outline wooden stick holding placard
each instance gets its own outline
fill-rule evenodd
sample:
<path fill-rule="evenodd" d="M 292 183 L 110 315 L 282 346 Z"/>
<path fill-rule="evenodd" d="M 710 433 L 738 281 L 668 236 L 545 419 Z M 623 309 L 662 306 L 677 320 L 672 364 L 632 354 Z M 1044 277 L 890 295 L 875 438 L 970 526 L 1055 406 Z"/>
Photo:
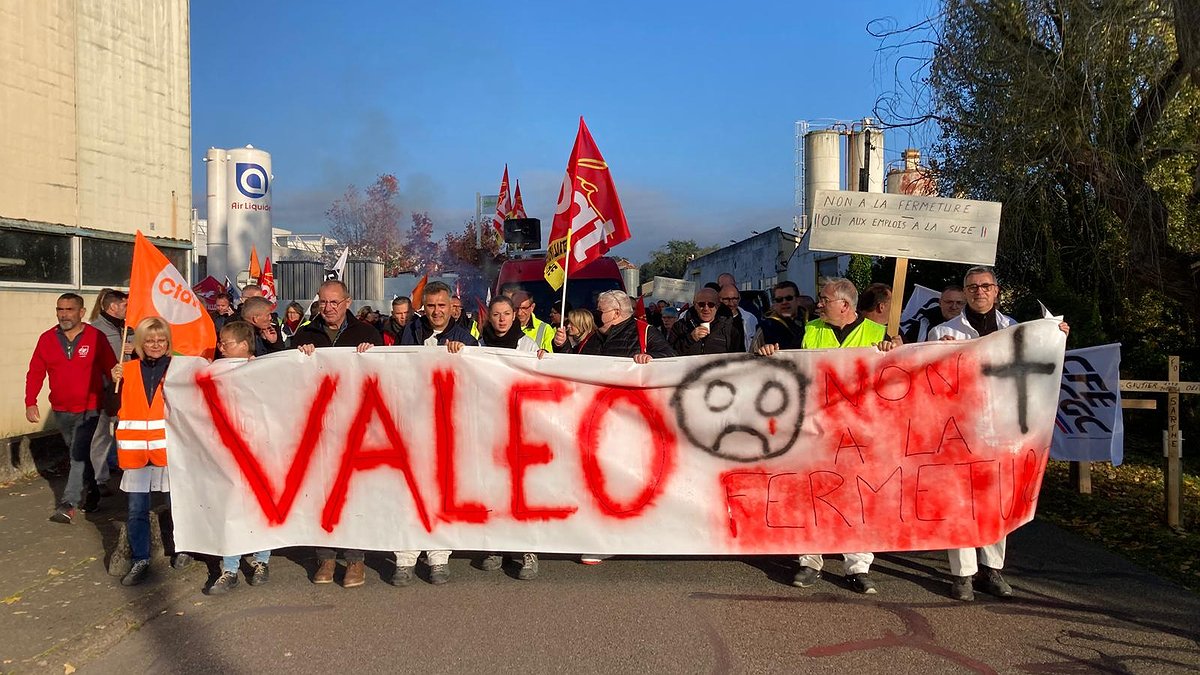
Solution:
<path fill-rule="evenodd" d="M 890 337 L 899 335 L 899 328 L 900 318 L 903 308 L 904 289 L 906 281 L 908 257 L 897 257 L 895 261 L 895 269 L 892 287 L 892 300 L 890 305 L 886 335 Z"/>

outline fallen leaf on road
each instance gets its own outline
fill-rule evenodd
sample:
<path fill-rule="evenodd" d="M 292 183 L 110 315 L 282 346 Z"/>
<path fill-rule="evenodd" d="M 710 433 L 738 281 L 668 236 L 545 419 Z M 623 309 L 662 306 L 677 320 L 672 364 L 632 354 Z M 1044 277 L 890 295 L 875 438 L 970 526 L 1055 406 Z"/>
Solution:
<path fill-rule="evenodd" d="M 60 575 L 64 572 L 53 567 L 48 570 L 47 574 L 54 576 Z"/>
<path fill-rule="evenodd" d="M 19 594 L 15 594 L 6 598 L 3 600 L 4 604 L 10 605 L 20 601 L 21 597 Z"/>
<path fill-rule="evenodd" d="M 74 666 L 67 662 L 64 666 L 64 675 L 71 675 L 77 670 Z"/>
<path fill-rule="evenodd" d="M 183 616 L 184 614 L 184 612 L 183 611 L 179 611 L 174 614 L 177 616 Z"/>

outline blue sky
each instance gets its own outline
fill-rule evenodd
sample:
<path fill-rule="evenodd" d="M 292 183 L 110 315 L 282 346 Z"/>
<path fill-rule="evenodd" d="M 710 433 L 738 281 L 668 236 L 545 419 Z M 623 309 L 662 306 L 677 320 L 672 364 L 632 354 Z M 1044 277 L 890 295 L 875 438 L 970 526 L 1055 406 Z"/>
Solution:
<path fill-rule="evenodd" d="M 634 237 L 613 252 L 639 262 L 668 239 L 694 239 L 701 244 L 724 243 L 773 226 L 792 227 L 795 120 L 869 117 L 878 95 L 894 88 L 891 61 L 865 29 L 870 21 L 890 17 L 905 26 L 924 18 L 929 2 L 646 2 L 551 3 L 547 2 L 308 3 L 204 1 L 191 3 L 193 195 L 203 217 L 205 207 L 204 149 L 252 144 L 272 153 L 274 225 L 302 233 L 327 231 L 326 208 L 352 184 L 363 188 L 383 172 L 399 176 L 404 208 L 431 212 L 438 236 L 461 227 L 474 212 L 474 193 L 495 193 L 505 163 L 520 182 L 527 210 L 548 232 L 559 187 L 581 114 L 610 166 Z M 897 130 L 885 138 L 888 161 L 916 139 Z"/>

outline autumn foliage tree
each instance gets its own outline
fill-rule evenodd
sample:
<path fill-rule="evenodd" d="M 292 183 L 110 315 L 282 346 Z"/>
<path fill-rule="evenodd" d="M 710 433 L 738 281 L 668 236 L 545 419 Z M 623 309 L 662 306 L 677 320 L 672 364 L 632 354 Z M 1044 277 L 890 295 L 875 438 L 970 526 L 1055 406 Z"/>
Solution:
<path fill-rule="evenodd" d="M 331 235 L 348 248 L 352 257 L 376 258 L 384 263 L 385 276 L 395 275 L 405 260 L 405 248 L 402 243 L 400 226 L 402 213 L 399 203 L 399 190 L 397 178 L 391 174 L 383 174 L 362 193 L 354 186 L 349 186 L 341 198 L 335 201 L 325 214 L 331 223 Z"/>
<path fill-rule="evenodd" d="M 427 274 L 434 275 L 442 271 L 443 263 L 441 244 L 432 238 L 434 223 L 427 212 L 413 212 L 411 216 L 412 224 L 404 237 L 404 251 L 401 261 L 402 271 L 410 271 L 422 275 Z"/>

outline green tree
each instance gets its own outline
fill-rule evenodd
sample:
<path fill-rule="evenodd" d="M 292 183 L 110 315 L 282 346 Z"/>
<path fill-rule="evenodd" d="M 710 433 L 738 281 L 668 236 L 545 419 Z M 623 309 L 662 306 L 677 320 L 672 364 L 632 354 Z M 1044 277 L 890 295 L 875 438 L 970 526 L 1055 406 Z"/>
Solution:
<path fill-rule="evenodd" d="M 899 77 L 900 89 L 917 82 L 914 112 L 899 116 L 893 100 L 881 100 L 880 113 L 891 124 L 936 123 L 941 135 L 933 154 L 944 158 L 937 169 L 941 193 L 1003 202 L 1004 206 L 997 263 L 1003 282 L 1018 295 L 1034 294 L 1071 316 L 1074 340 L 1132 339 L 1142 325 L 1183 326 L 1185 336 L 1200 318 L 1200 249 L 1195 224 L 1200 206 L 1200 93 L 1200 3 L 1188 0 L 943 0 L 940 14 L 914 29 L 881 34 L 899 48 L 898 68 L 919 49 L 926 58 L 911 78 Z M 1165 321 L 1145 315 L 1146 307 L 1163 307 Z"/>
<path fill-rule="evenodd" d="M 682 278 L 689 261 L 717 250 L 718 246 L 701 247 L 693 240 L 670 240 L 662 247 L 658 248 L 651 252 L 649 260 L 640 267 L 640 276 L 643 281 L 649 281 L 655 276 L 674 278 Z"/>
<path fill-rule="evenodd" d="M 402 216 L 402 210 L 399 205 L 399 190 L 396 176 L 384 173 L 362 193 L 354 186 L 348 186 L 343 196 L 334 202 L 325 213 L 331 224 L 331 235 L 348 248 L 351 256 L 376 258 L 384 263 L 385 275 L 395 275 L 407 252 L 401 241 L 400 223 Z"/>

